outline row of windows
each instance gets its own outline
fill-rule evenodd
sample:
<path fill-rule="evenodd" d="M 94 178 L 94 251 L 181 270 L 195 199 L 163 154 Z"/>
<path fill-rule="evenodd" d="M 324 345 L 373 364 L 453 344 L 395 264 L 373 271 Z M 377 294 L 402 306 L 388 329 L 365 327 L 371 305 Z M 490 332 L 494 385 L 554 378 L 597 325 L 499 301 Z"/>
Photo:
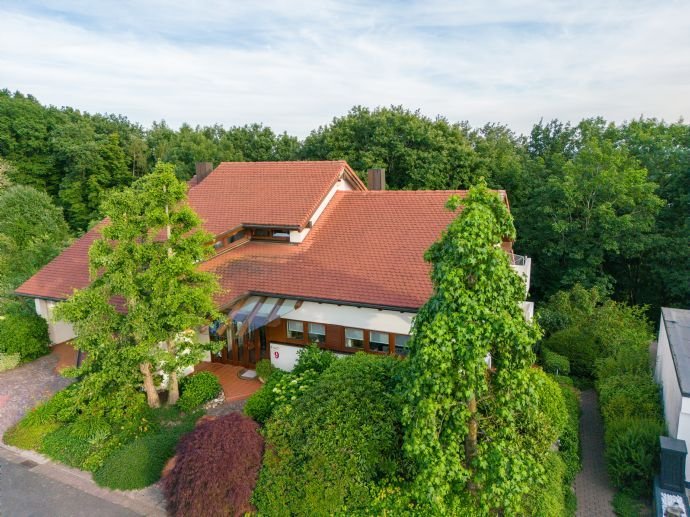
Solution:
<path fill-rule="evenodd" d="M 387 354 L 391 353 L 391 334 L 385 332 L 373 331 L 368 331 L 363 329 L 346 327 L 344 330 L 345 342 L 345 348 L 355 351 L 362 350 Z M 306 328 L 309 343 L 316 343 L 323 346 L 326 342 L 326 325 L 317 323 L 307 323 Z M 287 338 L 295 340 L 303 340 L 305 336 L 305 325 L 303 321 L 287 320 Z M 409 335 L 393 334 L 393 344 L 395 354 L 404 356 L 408 354 L 408 347 Z M 365 332 L 368 333 L 368 348 L 366 347 Z"/>

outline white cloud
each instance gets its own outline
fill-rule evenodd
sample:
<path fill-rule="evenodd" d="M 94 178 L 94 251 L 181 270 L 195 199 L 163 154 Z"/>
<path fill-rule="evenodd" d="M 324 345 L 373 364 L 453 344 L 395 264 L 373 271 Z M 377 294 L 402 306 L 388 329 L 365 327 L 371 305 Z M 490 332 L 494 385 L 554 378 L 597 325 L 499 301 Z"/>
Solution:
<path fill-rule="evenodd" d="M 521 132 L 543 117 L 575 120 L 596 114 L 618 121 L 644 115 L 674 120 L 690 113 L 690 4 L 683 2 L 596 2 L 500 1 L 487 8 L 485 1 L 361 3 L 271 1 L 258 4 L 216 1 L 171 3 L 160 1 L 90 3 L 62 2 L 60 10 L 33 3 L 0 7 L 0 86 L 33 94 L 43 102 L 102 112 L 121 113 L 145 125 L 164 118 L 174 127 L 182 123 L 232 125 L 259 122 L 302 136 L 358 103 L 371 106 L 397 104 L 477 125 L 490 121 L 504 122 Z"/>

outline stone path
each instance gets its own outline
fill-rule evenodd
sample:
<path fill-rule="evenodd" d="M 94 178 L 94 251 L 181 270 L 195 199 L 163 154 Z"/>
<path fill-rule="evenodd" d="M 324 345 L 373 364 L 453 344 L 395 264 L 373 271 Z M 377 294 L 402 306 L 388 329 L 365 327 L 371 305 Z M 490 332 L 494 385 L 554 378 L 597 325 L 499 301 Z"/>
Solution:
<path fill-rule="evenodd" d="M 28 411 L 41 401 L 47 399 L 54 393 L 69 385 L 73 380 L 62 377 L 54 371 L 58 361 L 58 356 L 51 354 L 14 369 L 0 373 L 0 437 L 4 431 L 16 422 Z"/>
<path fill-rule="evenodd" d="M 580 434 L 582 450 L 582 470 L 577 476 L 575 482 L 575 490 L 577 498 L 577 517 L 603 517 L 614 516 L 611 504 L 614 493 L 609 481 L 604 456 L 604 431 L 602 419 L 599 410 L 596 392 L 592 389 L 581 392 L 581 407 Z"/>

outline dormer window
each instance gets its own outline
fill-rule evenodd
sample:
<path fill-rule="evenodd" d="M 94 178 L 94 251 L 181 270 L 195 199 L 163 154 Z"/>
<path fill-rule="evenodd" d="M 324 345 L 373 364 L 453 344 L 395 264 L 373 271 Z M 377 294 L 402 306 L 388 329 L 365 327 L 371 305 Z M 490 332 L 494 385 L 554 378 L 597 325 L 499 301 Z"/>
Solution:
<path fill-rule="evenodd" d="M 261 240 L 286 241 L 289 241 L 290 237 L 290 230 L 283 228 L 258 228 L 253 230 L 253 238 Z"/>
<path fill-rule="evenodd" d="M 214 242 L 213 246 L 215 250 L 218 250 L 223 247 L 223 241 L 221 240 Z"/>

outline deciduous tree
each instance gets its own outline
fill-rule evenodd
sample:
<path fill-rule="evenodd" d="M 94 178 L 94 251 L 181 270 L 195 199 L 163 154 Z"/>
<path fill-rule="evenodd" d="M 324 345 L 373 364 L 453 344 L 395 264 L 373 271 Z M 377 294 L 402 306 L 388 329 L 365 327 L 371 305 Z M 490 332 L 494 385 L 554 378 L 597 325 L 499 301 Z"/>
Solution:
<path fill-rule="evenodd" d="M 470 190 L 461 213 L 425 255 L 432 266 L 433 295 L 416 316 L 413 327 L 407 376 L 404 382 L 406 404 L 403 409 L 404 449 L 415 466 L 416 472 L 412 488 L 416 503 L 438 515 L 525 514 L 530 494 L 542 485 L 546 476 L 543 463 L 549 448 L 561 432 L 556 422 L 545 426 L 543 393 L 553 398 L 558 412 L 560 391 L 543 377 L 535 378 L 530 372 L 534 359 L 532 347 L 539 335 L 539 328 L 525 320 L 520 305 L 525 295 L 524 282 L 512 269 L 507 255 L 500 247 L 503 239 L 516 237 L 512 219 L 500 198 L 483 185 Z M 457 210 L 460 200 L 451 197 L 448 207 Z"/>

